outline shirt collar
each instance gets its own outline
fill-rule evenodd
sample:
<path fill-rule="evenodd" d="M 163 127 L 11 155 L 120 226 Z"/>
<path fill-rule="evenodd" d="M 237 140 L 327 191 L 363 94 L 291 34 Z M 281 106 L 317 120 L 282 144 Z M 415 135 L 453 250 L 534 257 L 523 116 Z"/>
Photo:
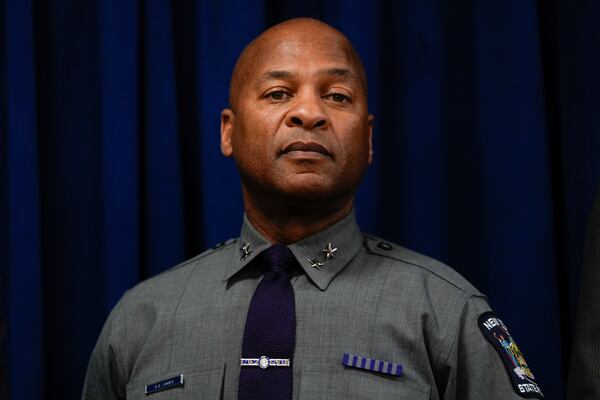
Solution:
<path fill-rule="evenodd" d="M 296 258 L 299 264 L 311 281 L 322 290 L 326 290 L 329 284 L 334 278 L 351 260 L 361 248 L 363 241 L 363 236 L 356 222 L 354 209 L 350 214 L 324 230 L 288 246 Z M 231 260 L 224 276 L 224 281 L 228 280 L 242 269 L 264 250 L 272 244 L 258 232 L 251 224 L 246 215 L 244 215 L 240 238 L 236 244 L 237 248 L 232 254 Z M 330 257 L 326 258 L 329 252 Z"/>

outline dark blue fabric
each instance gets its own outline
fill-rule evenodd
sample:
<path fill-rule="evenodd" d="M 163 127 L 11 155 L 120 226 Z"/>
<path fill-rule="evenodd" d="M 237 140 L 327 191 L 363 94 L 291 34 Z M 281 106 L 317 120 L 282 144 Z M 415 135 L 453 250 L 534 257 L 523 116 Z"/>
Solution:
<path fill-rule="evenodd" d="M 2 224 L 2 251 L 0 264 L 1 288 L 6 294 L 6 308 L 1 310 L 8 320 L 8 344 L 7 369 L 10 373 L 10 387 L 19 388 L 19 398 L 43 399 L 44 385 L 44 348 L 43 343 L 44 313 L 42 285 L 43 275 L 42 271 L 40 198 L 39 185 L 39 158 L 36 116 L 36 100 L 33 22 L 31 18 L 31 5 L 29 1 L 3 3 L 2 78 L 2 106 L 1 119 L 2 139 L 1 158 L 4 170 L 2 185 L 4 224 Z"/>
<path fill-rule="evenodd" d="M 335 25 L 348 35 L 364 59 L 369 81 L 370 108 L 375 115 L 375 159 L 357 196 L 357 216 L 363 229 L 448 262 L 489 296 L 492 306 L 509 328 L 548 398 L 562 398 L 579 281 L 586 221 L 600 177 L 600 124 L 597 113 L 600 102 L 600 4 L 596 0 L 527 2 L 435 1 L 279 1 L 205 0 L 157 1 L 0 0 L 0 302 L 3 319 L 8 323 L 0 381 L 8 378 L 13 399 L 78 399 L 89 354 L 109 310 L 128 287 L 238 233 L 243 212 L 238 177 L 232 161 L 219 155 L 219 113 L 227 104 L 228 81 L 233 64 L 245 44 L 267 26 L 293 16 L 313 16 Z"/>

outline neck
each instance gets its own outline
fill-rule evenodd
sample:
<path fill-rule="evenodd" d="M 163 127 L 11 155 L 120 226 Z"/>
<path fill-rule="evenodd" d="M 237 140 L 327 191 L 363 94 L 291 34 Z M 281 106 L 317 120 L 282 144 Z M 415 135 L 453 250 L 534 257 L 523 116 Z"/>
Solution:
<path fill-rule="evenodd" d="M 254 227 L 267 239 L 273 243 L 291 244 L 317 233 L 327 228 L 345 217 L 352 211 L 354 196 L 330 202 L 326 205 L 303 201 L 293 202 L 272 199 L 268 200 L 262 199 L 258 200 L 244 192 L 244 204 L 247 217 Z"/>

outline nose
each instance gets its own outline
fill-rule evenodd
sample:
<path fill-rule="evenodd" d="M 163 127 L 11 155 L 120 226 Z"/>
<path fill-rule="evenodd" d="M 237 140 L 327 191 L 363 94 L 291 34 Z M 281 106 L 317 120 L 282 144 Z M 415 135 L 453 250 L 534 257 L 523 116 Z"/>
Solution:
<path fill-rule="evenodd" d="M 330 123 L 329 118 L 323 109 L 321 103 L 321 98 L 317 96 L 305 96 L 301 98 L 297 95 L 297 99 L 292 109 L 290 109 L 286 117 L 285 122 L 288 127 L 300 127 L 309 130 L 317 129 L 324 130 L 328 128 Z"/>

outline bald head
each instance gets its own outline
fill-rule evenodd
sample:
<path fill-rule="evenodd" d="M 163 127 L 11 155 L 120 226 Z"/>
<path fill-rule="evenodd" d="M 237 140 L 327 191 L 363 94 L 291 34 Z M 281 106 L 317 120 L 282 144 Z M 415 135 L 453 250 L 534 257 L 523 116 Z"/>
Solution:
<path fill-rule="evenodd" d="M 342 51 L 354 70 L 366 95 L 366 76 L 361 59 L 346 36 L 332 27 L 316 19 L 304 18 L 296 18 L 278 24 L 266 30 L 246 46 L 239 57 L 232 73 L 229 95 L 229 101 L 231 108 L 235 110 L 240 95 L 244 90 L 249 80 L 256 77 L 257 71 L 261 64 L 269 61 L 273 49 L 280 48 L 284 50 L 290 47 L 319 42 L 325 42 L 332 48 Z"/>

